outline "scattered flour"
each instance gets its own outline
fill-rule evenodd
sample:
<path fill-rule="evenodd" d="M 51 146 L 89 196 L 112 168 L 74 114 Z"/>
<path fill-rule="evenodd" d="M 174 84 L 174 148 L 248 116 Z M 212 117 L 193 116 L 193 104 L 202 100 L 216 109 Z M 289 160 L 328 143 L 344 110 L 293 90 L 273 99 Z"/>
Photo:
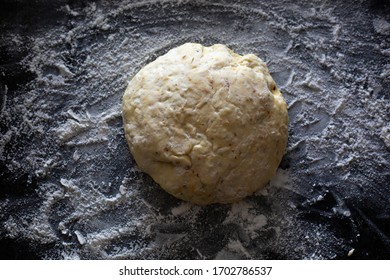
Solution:
<path fill-rule="evenodd" d="M 267 223 L 267 219 L 264 215 L 256 213 L 255 207 L 248 202 L 243 201 L 233 204 L 226 218 L 223 223 L 225 224 L 232 223 L 238 223 L 249 236 L 251 238 L 256 237 L 259 233 L 258 231 L 262 229 Z"/>
<path fill-rule="evenodd" d="M 389 35 L 390 33 L 390 23 L 384 19 L 382 18 L 377 18 L 373 20 L 373 25 L 376 32 L 381 34 L 384 35 Z"/>
<path fill-rule="evenodd" d="M 356 19 L 340 15 L 337 4 L 320 1 L 296 3 L 281 0 L 270 3 L 255 1 L 198 2 L 182 1 L 97 1 L 81 7 L 70 3 L 58 8 L 67 14 L 67 21 L 27 36 L 20 34 L 5 34 L 6 41 L 21 48 L 28 41 L 29 52 L 22 62 L 35 77 L 23 88 L 18 91 L 2 84 L 0 148 L 0 160 L 5 163 L 6 170 L 18 179 L 27 174 L 27 182 L 35 187 L 30 197 L 0 199 L 0 234 L 9 238 L 26 240 L 33 244 L 55 244 L 58 252 L 42 252 L 41 258 L 85 259 L 94 258 L 112 259 L 139 258 L 146 259 L 169 258 L 272 258 L 264 248 L 280 257 L 316 259 L 337 257 L 351 250 L 351 236 L 340 237 L 327 226 L 302 218 L 302 212 L 329 218 L 342 216 L 353 224 L 353 213 L 343 201 L 357 197 L 356 186 L 364 188 L 366 180 L 353 167 L 389 166 L 389 101 L 385 99 L 389 77 L 388 59 L 390 47 L 388 41 L 376 42 L 376 35 L 390 35 L 390 25 L 388 19 L 362 14 Z M 223 43 L 240 53 L 255 53 L 266 60 L 289 105 L 290 135 L 286 156 L 269 186 L 248 199 L 232 205 L 217 205 L 204 208 L 175 200 L 163 192 L 135 167 L 123 137 L 120 103 L 123 92 L 130 77 L 145 64 L 170 49 L 187 41 L 192 41 L 204 44 Z M 354 27 L 362 22 L 372 22 L 373 28 L 359 39 L 354 36 Z M 380 61 L 376 62 L 359 53 L 375 51 Z M 330 203 L 324 189 L 333 191 L 334 199 Z M 314 205 L 329 203 L 328 209 L 318 210 Z M 373 178 L 383 179 L 372 169 Z"/>

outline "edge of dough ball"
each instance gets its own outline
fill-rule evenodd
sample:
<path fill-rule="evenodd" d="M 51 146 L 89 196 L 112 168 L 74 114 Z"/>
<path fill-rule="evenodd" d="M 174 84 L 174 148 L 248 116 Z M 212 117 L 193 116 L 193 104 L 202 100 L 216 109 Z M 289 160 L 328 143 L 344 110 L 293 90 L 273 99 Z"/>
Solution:
<path fill-rule="evenodd" d="M 208 47 L 193 43 L 187 43 L 169 51 L 144 67 L 131 79 L 123 97 L 123 115 L 125 134 L 130 150 L 139 168 L 150 175 L 164 190 L 178 198 L 201 205 L 216 203 L 232 203 L 250 195 L 264 187 L 274 175 L 284 153 L 288 135 L 288 119 L 286 103 L 271 76 L 265 63 L 254 54 L 238 55 L 224 45 L 218 44 Z"/>

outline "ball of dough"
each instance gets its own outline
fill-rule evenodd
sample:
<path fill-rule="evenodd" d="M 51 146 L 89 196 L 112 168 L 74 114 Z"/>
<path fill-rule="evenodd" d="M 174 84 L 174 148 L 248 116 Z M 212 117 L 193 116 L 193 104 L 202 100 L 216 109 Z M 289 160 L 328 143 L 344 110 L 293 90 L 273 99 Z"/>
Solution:
<path fill-rule="evenodd" d="M 216 203 L 232 203 L 254 193 L 266 185 L 275 173 L 284 153 L 288 134 L 288 118 L 286 104 L 282 96 L 263 61 L 253 54 L 241 56 L 235 53 L 224 45 L 218 44 L 208 47 L 193 43 L 187 43 L 169 51 L 144 67 L 132 78 L 123 96 L 123 114 L 125 134 L 130 150 L 139 168 L 150 175 L 160 186 L 175 197 L 201 205 Z"/>

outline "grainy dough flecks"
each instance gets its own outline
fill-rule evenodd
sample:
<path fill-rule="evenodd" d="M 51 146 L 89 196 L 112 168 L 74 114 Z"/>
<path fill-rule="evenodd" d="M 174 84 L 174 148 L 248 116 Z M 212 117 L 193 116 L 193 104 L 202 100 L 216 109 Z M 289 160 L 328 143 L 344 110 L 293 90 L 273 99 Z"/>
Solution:
<path fill-rule="evenodd" d="M 253 54 L 241 56 L 236 54 L 224 45 L 218 44 L 208 47 L 193 43 L 186 43 L 159 57 L 139 71 L 130 81 L 123 98 L 123 114 L 125 133 L 131 152 L 140 169 L 147 173 L 164 189 L 175 197 L 201 205 L 216 203 L 231 203 L 250 195 L 265 186 L 274 174 L 284 153 L 288 134 L 287 126 L 288 122 L 287 107 L 282 96 L 263 61 Z"/>

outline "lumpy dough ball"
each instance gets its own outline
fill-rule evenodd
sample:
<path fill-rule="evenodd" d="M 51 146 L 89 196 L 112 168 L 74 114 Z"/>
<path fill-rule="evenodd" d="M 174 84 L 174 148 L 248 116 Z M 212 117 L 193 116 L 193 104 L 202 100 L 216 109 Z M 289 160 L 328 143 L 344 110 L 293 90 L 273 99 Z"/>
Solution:
<path fill-rule="evenodd" d="M 125 134 L 130 150 L 139 168 L 150 175 L 162 188 L 175 197 L 201 205 L 216 203 L 232 203 L 252 194 L 265 186 L 275 173 L 284 153 L 288 134 L 288 118 L 286 104 L 282 96 L 263 61 L 253 54 L 241 56 L 235 53 L 224 45 L 218 44 L 208 47 L 193 43 L 187 43 L 169 51 L 144 67 L 130 81 L 123 98 L 123 114 Z"/>

